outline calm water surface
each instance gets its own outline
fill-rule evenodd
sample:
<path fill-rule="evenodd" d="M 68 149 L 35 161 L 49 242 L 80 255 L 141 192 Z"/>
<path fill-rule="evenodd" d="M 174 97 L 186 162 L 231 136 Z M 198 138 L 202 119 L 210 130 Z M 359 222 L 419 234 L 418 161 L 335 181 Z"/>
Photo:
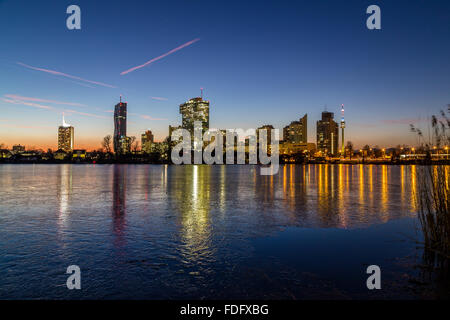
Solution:
<path fill-rule="evenodd" d="M 0 298 L 92 299 L 97 298 L 121 299 L 237 298 L 324 299 L 414 297 L 404 279 L 417 252 L 413 241 L 416 237 L 414 194 L 417 186 L 414 166 L 330 165 L 285 165 L 276 176 L 261 176 L 257 166 L 91 165 L 0 165 Z M 383 289 L 375 292 L 366 290 L 366 266 L 377 263 L 382 269 Z M 65 269 L 72 264 L 79 265 L 82 271 L 82 290 L 67 290 Z"/>

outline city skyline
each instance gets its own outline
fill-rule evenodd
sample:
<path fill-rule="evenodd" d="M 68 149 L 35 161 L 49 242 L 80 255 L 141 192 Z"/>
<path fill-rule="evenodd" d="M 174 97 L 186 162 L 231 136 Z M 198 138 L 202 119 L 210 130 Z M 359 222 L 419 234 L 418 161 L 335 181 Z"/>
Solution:
<path fill-rule="evenodd" d="M 407 2 L 379 2 L 383 12 L 383 29 L 370 32 L 365 26 L 365 3 L 352 1 L 324 6 L 302 2 L 291 4 L 270 2 L 260 5 L 230 3 L 224 8 L 220 4 L 203 2 L 152 5 L 139 3 L 142 13 L 136 12 L 134 5 L 123 6 L 114 1 L 108 2 L 108 11 L 99 15 L 98 4 L 78 1 L 83 13 L 82 30 L 69 32 L 64 24 L 66 3 L 45 2 L 23 6 L 18 2 L 0 1 L 0 30 L 4 30 L 4 43 L 15 43 L 4 48 L 0 60 L 0 142 L 10 146 L 18 144 L 44 149 L 57 149 L 57 134 L 54 129 L 64 112 L 76 130 L 76 148 L 91 150 L 100 148 L 103 136 L 113 133 L 112 111 L 121 93 L 129 103 L 128 118 L 128 135 L 138 137 L 147 130 L 152 130 L 156 141 L 162 141 L 168 134 L 168 126 L 179 121 L 178 106 L 189 97 L 196 96 L 204 86 L 206 99 L 211 101 L 211 128 L 256 128 L 268 123 L 280 129 L 307 113 L 311 124 L 319 119 L 325 108 L 337 115 L 341 104 L 346 108 L 345 140 L 353 142 L 356 148 L 366 144 L 392 147 L 399 144 L 414 145 L 417 139 L 409 131 L 409 124 L 426 127 L 429 117 L 449 103 L 450 71 L 447 14 L 443 7 L 449 4 L 431 4 L 426 8 Z M 171 27 L 171 23 L 189 13 L 200 16 L 182 29 Z M 33 28 L 22 26 L 37 10 L 42 18 L 33 22 Z M 315 142 L 316 130 L 315 125 L 308 125 L 308 142 Z M 411 28 L 410 22 L 419 19 L 428 28 Z M 265 18 L 275 11 L 277 18 L 269 24 Z M 12 21 L 5 16 L 6 12 L 19 18 Z M 119 19 L 123 22 L 118 26 L 113 23 Z"/>

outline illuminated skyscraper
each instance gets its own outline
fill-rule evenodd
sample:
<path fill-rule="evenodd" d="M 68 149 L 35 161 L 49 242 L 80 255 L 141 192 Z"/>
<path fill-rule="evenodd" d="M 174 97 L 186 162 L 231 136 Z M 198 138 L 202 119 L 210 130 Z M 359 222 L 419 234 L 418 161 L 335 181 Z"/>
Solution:
<path fill-rule="evenodd" d="M 127 103 L 122 101 L 120 96 L 120 102 L 115 105 L 114 114 L 114 138 L 113 142 L 114 146 L 114 152 L 117 154 L 121 154 L 125 153 L 128 148 L 124 145 L 127 141 L 126 133 Z"/>
<path fill-rule="evenodd" d="M 285 142 L 294 143 L 307 143 L 307 114 L 306 114 L 301 118 L 300 117 L 299 121 L 294 121 L 290 123 L 291 124 L 283 128 L 283 139 Z"/>
<path fill-rule="evenodd" d="M 339 128 L 338 124 L 334 120 L 334 113 L 323 111 L 322 114 L 322 119 L 317 122 L 317 149 L 327 155 L 336 155 L 338 152 L 338 144 Z"/>
<path fill-rule="evenodd" d="M 345 156 L 345 150 L 344 133 L 345 124 L 344 115 L 344 106 L 342 103 L 341 108 L 341 116 L 342 114 L 341 120 L 340 127 L 341 125 L 342 135 L 342 139 L 341 152 L 342 156 Z"/>
<path fill-rule="evenodd" d="M 274 130 L 274 127 L 271 125 L 267 125 L 267 124 L 257 128 L 256 132 L 256 136 L 259 147 L 261 147 L 260 142 L 260 130 L 266 130 L 267 146 L 267 150 L 264 150 L 269 153 L 271 152 L 272 138 L 272 130 Z"/>
<path fill-rule="evenodd" d="M 69 124 L 65 123 L 64 116 L 63 114 L 63 122 L 62 126 L 59 126 L 58 131 L 58 149 L 64 150 L 66 152 L 72 152 L 74 147 L 74 127 Z"/>
<path fill-rule="evenodd" d="M 203 133 L 204 132 L 209 129 L 209 101 L 205 101 L 202 97 L 196 97 L 198 98 L 193 98 L 183 104 L 180 105 L 180 113 L 182 116 L 182 128 L 186 129 L 193 133 L 194 125 L 194 121 L 200 121 L 202 124 Z"/>
<path fill-rule="evenodd" d="M 154 137 L 152 133 L 152 131 L 148 130 L 146 132 L 141 135 L 141 141 L 142 151 L 146 153 L 150 153 L 151 152 L 151 148 L 154 141 Z"/>

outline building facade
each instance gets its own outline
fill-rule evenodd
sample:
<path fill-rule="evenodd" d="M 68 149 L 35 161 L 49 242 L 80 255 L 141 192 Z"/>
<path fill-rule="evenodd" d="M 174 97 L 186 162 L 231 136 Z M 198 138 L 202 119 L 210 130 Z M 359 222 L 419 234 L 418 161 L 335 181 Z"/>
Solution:
<path fill-rule="evenodd" d="M 193 135 L 194 123 L 196 121 L 200 121 L 202 124 L 203 133 L 209 129 L 209 117 L 210 113 L 209 110 L 210 106 L 210 102 L 204 100 L 200 97 L 196 97 L 198 98 L 193 98 L 183 104 L 180 105 L 180 113 L 182 116 L 182 128 L 189 130 Z"/>
<path fill-rule="evenodd" d="M 326 155 L 337 155 L 339 151 L 338 146 L 339 132 L 339 128 L 338 124 L 334 120 L 334 113 L 324 111 L 326 112 L 322 112 L 322 119 L 317 122 L 317 149 Z"/>
<path fill-rule="evenodd" d="M 74 127 L 69 124 L 65 123 L 64 116 L 63 117 L 63 122 L 62 126 L 59 126 L 58 131 L 58 149 L 64 151 L 68 153 L 72 152 L 74 148 Z"/>
<path fill-rule="evenodd" d="M 307 114 L 305 114 L 301 119 L 300 117 L 299 121 L 294 121 L 292 122 L 287 126 L 283 128 L 283 138 L 284 142 L 293 143 L 297 144 L 300 143 L 307 143 Z"/>
<path fill-rule="evenodd" d="M 126 152 L 130 147 L 126 145 L 128 141 L 126 136 L 127 128 L 127 122 L 126 124 L 127 116 L 127 103 L 121 101 L 115 105 L 114 114 L 114 133 L 113 142 L 114 152 L 117 154 L 122 154 Z"/>
<path fill-rule="evenodd" d="M 272 140 L 272 130 L 274 130 L 274 127 L 271 125 L 264 125 L 256 129 L 256 135 L 258 147 L 263 147 L 259 145 L 260 143 L 260 131 L 262 130 L 266 130 L 267 144 L 267 150 L 264 150 L 269 153 L 271 152 Z"/>
<path fill-rule="evenodd" d="M 146 132 L 141 135 L 141 141 L 142 151 L 145 153 L 150 153 L 151 151 L 152 144 L 154 143 L 154 136 L 150 130 L 147 130 Z"/>

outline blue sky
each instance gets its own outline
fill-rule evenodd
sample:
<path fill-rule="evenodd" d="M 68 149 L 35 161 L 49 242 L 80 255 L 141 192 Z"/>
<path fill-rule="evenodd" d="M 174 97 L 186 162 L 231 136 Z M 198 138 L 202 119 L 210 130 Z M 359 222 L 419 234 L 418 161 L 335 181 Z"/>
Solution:
<path fill-rule="evenodd" d="M 129 120 L 128 135 L 137 135 L 150 128 L 161 141 L 168 133 L 168 125 L 180 124 L 179 104 L 200 94 L 200 87 L 204 87 L 204 97 L 211 101 L 211 128 L 249 128 L 268 123 L 280 128 L 308 113 L 308 141 L 315 142 L 315 124 L 325 106 L 339 118 L 339 105 L 345 104 L 347 125 L 346 138 L 358 146 L 365 144 L 385 146 L 415 142 L 407 124 L 414 123 L 426 127 L 425 119 L 450 103 L 450 3 L 446 1 L 172 1 L 46 1 L 0 0 L 0 143 L 56 148 L 57 125 L 61 123 L 61 111 L 66 110 L 66 121 L 75 126 L 75 143 L 78 148 L 99 147 L 102 137 L 113 132 L 112 110 L 121 93 L 128 104 Z M 66 25 L 66 7 L 75 3 L 81 7 L 81 30 L 67 30 Z M 366 8 L 372 4 L 380 5 L 382 30 L 367 30 L 366 25 Z M 120 73 L 164 54 L 194 39 L 201 39 L 146 66 L 124 75 Z M 26 66 L 56 71 L 84 79 L 109 85 L 105 86 L 33 69 Z"/>

